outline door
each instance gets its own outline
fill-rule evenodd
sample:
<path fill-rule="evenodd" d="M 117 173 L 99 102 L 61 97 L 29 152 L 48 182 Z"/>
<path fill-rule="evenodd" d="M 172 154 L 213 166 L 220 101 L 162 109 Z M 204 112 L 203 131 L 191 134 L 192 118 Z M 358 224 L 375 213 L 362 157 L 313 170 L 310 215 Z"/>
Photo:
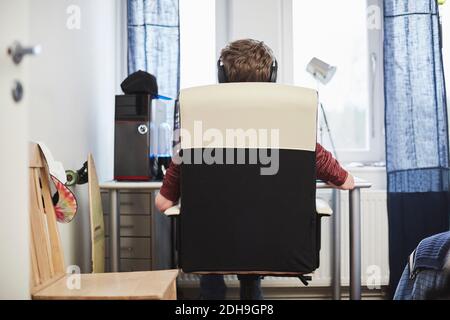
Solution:
<path fill-rule="evenodd" d="M 24 45 L 28 45 L 29 0 L 16 0 L 14 1 L 0 1 L 0 262 L 0 299 L 29 299 L 29 275 L 30 271 L 29 254 L 28 199 L 28 145 L 27 141 L 28 133 L 27 113 L 28 107 L 27 95 L 28 91 L 27 83 L 27 62 L 30 58 L 24 57 L 20 64 L 15 64 L 7 52 L 16 40 Z M 15 103 L 11 91 L 14 86 L 17 90 L 17 96 L 20 95 L 20 84 L 23 90 L 23 98 Z"/>

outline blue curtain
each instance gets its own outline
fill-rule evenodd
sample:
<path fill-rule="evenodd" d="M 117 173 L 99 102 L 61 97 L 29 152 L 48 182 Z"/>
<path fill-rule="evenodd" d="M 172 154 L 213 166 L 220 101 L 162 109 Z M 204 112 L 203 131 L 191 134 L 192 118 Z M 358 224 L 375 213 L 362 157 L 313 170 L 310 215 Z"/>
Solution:
<path fill-rule="evenodd" d="M 438 6 L 435 0 L 384 0 L 384 53 L 385 101 L 386 151 L 388 183 L 388 204 L 389 226 L 390 288 L 395 290 L 408 256 L 422 239 L 449 229 L 449 151 L 447 109 L 441 46 L 441 39 Z"/>
<path fill-rule="evenodd" d="M 156 76 L 159 89 L 159 94 L 173 98 L 177 97 L 179 86 L 180 47 L 179 42 L 180 35 L 179 28 L 179 4 L 178 0 L 128 0 L 128 74 L 132 73 L 138 70 L 144 70 Z"/>

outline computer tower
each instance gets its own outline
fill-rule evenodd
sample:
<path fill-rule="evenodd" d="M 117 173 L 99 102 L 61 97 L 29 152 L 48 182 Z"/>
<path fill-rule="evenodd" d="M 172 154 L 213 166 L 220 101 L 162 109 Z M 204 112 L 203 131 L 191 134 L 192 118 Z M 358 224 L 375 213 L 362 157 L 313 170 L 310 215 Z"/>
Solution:
<path fill-rule="evenodd" d="M 115 131 L 114 166 L 114 179 L 118 181 L 148 181 L 152 179 L 149 154 L 150 150 L 151 118 L 151 112 L 152 96 L 144 94 L 127 94 L 125 95 L 116 95 L 115 102 Z"/>

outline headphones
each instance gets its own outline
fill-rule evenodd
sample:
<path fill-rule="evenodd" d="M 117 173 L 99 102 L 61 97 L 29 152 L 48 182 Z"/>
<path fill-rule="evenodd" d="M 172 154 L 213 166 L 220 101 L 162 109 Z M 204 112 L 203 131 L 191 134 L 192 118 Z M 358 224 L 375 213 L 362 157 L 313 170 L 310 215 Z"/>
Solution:
<path fill-rule="evenodd" d="M 218 82 L 221 83 L 227 83 L 229 82 L 226 74 L 223 62 L 220 58 L 217 63 L 218 75 Z M 277 79 L 277 75 L 278 65 L 277 61 L 274 57 L 273 61 L 273 65 L 272 63 L 270 77 L 268 82 L 275 83 Z"/>

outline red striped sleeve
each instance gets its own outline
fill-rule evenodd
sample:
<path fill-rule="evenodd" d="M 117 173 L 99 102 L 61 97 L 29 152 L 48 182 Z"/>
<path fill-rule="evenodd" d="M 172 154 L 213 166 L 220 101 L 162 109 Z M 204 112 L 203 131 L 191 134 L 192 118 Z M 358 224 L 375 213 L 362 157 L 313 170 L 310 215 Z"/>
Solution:
<path fill-rule="evenodd" d="M 169 166 L 164 177 L 163 184 L 160 190 L 160 194 L 170 201 L 177 202 L 180 197 L 180 166 L 172 162 Z"/>
<path fill-rule="evenodd" d="M 324 148 L 318 143 L 316 145 L 316 172 L 317 178 L 326 182 L 330 182 L 337 186 L 341 186 L 345 181 L 347 179 L 348 173 L 345 169 L 343 169 L 337 160 L 333 157 L 331 153 Z"/>

